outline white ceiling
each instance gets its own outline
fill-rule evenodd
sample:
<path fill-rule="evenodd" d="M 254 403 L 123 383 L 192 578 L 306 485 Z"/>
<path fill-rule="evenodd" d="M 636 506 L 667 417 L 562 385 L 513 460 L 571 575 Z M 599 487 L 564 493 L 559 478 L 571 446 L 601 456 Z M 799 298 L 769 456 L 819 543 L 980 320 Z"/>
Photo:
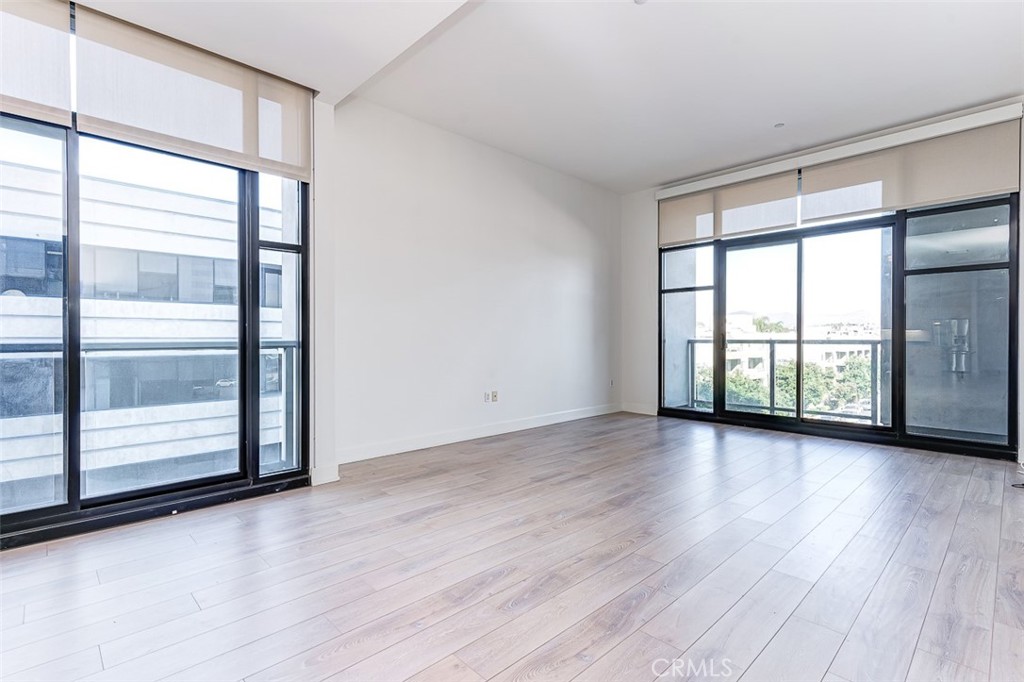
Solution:
<path fill-rule="evenodd" d="M 432 0 L 425 2 L 338 0 L 303 1 L 249 0 L 192 1 L 188 0 L 85 0 L 82 4 L 315 89 L 321 100 L 334 104 L 352 92 L 463 5 L 466 0 Z"/>
<path fill-rule="evenodd" d="M 982 104 L 1024 94 L 1024 2 L 658 2 L 564 0 L 544 2 L 497 0 L 461 7 L 462 2 L 197 2 L 88 0 L 86 4 L 318 89 L 326 101 L 335 102 L 352 93 L 414 117 L 620 192 L 645 188 Z"/>

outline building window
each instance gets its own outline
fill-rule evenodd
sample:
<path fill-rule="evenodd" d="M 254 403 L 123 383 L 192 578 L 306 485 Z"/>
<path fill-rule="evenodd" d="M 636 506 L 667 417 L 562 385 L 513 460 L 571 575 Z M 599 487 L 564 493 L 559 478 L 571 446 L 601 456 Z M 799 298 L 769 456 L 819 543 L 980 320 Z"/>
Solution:
<path fill-rule="evenodd" d="M 178 277 L 177 266 L 178 260 L 174 255 L 145 252 L 140 252 L 138 256 L 139 278 L 139 290 L 140 298 L 148 300 L 174 301 L 178 299 Z"/>
<path fill-rule="evenodd" d="M 268 308 L 281 308 L 281 289 L 282 273 L 280 267 L 275 265 L 261 265 L 261 307 Z"/>
<path fill-rule="evenodd" d="M 36 296 L 59 297 L 63 295 L 63 247 L 61 243 L 41 240 L 10 237 L 0 237 L 0 294 Z"/>

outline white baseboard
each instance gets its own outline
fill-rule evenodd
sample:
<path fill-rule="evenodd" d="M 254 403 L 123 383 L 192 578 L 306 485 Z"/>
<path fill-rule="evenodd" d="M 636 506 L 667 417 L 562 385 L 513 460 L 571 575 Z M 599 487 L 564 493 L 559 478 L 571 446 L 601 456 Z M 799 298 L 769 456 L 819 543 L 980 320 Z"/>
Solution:
<path fill-rule="evenodd" d="M 459 429 L 388 441 L 382 441 L 350 447 L 342 448 L 337 451 L 338 465 L 367 459 L 481 438 L 617 412 L 621 410 L 619 405 L 607 404 L 558 412 Z"/>
<path fill-rule="evenodd" d="M 626 402 L 621 405 L 622 411 L 639 414 L 653 416 L 657 415 L 657 406 L 653 404 L 639 403 L 632 403 Z"/>
<path fill-rule="evenodd" d="M 328 483 L 334 482 L 340 479 L 337 464 L 329 466 L 317 467 L 311 469 L 310 473 L 311 481 L 311 485 L 315 486 Z"/>

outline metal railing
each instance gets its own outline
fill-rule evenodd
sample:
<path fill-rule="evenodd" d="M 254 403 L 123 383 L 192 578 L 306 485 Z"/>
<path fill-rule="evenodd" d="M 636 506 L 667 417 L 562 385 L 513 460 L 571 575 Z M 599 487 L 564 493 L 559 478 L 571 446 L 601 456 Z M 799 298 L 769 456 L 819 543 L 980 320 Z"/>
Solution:
<path fill-rule="evenodd" d="M 815 410 L 803 409 L 801 415 L 862 421 L 872 424 L 879 423 L 879 370 L 881 339 L 805 339 L 801 342 L 805 348 L 809 346 L 867 346 L 870 350 L 870 414 L 860 414 L 839 410 Z M 776 399 L 777 383 L 778 346 L 791 346 L 796 349 L 797 339 L 753 339 L 731 338 L 726 340 L 727 348 L 731 346 L 752 345 L 768 346 L 768 404 L 758 404 L 727 402 L 726 409 L 761 412 L 769 414 L 797 415 L 796 407 L 779 405 Z M 687 358 L 689 370 L 691 402 L 694 407 L 711 408 L 710 401 L 697 399 L 698 385 L 696 358 L 697 345 L 712 345 L 713 339 L 687 339 Z M 791 355 L 795 364 L 796 352 Z"/>

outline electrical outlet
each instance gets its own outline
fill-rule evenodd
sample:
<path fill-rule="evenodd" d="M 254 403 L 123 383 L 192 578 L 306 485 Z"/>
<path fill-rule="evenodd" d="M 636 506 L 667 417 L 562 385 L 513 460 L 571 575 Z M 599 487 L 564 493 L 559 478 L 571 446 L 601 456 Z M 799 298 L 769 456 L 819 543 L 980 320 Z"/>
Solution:
<path fill-rule="evenodd" d="M 495 390 L 491 392 L 491 402 L 497 402 L 498 400 L 498 392 Z"/>
<path fill-rule="evenodd" d="M 484 402 L 486 403 L 491 402 L 491 396 L 490 392 L 485 391 L 484 396 Z"/>

